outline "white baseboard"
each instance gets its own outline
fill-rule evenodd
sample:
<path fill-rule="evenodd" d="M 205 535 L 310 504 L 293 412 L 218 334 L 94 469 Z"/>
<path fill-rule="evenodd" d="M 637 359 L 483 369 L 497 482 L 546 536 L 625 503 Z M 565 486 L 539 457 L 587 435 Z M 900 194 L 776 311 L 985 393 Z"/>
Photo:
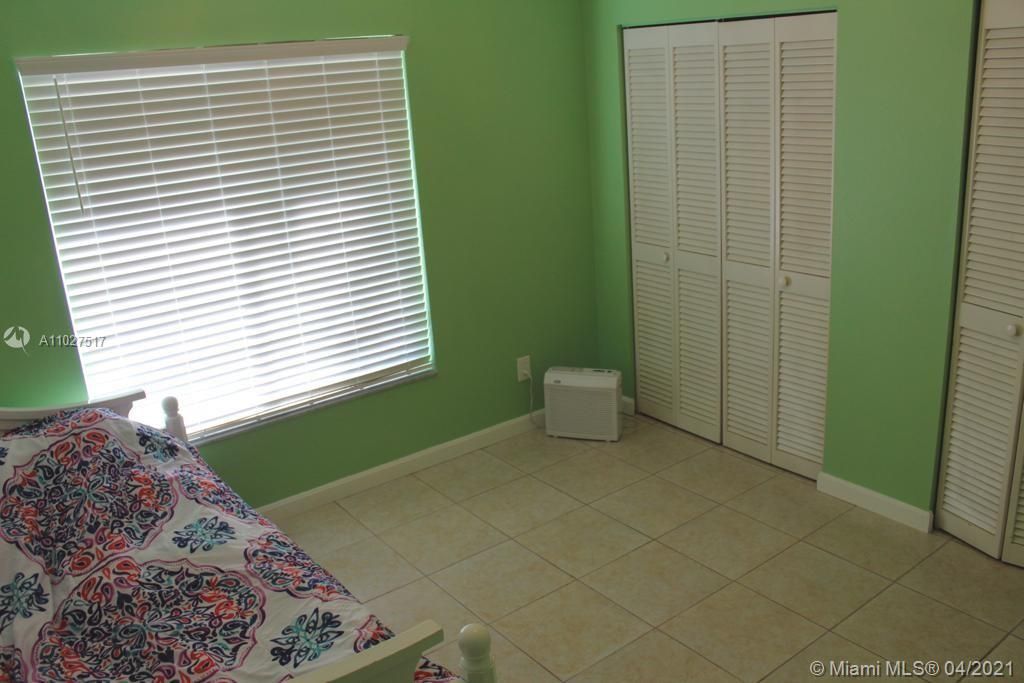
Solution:
<path fill-rule="evenodd" d="M 899 500 L 826 473 L 818 473 L 817 490 L 926 533 L 931 531 L 933 526 L 933 512 L 921 509 Z"/>
<path fill-rule="evenodd" d="M 268 504 L 259 508 L 260 512 L 270 517 L 282 518 L 310 510 L 327 503 L 349 496 L 390 481 L 529 431 L 537 426 L 526 414 L 444 443 L 433 446 L 364 471 L 335 480 L 314 488 Z M 532 414 L 537 424 L 543 426 L 544 410 L 538 410 Z"/>

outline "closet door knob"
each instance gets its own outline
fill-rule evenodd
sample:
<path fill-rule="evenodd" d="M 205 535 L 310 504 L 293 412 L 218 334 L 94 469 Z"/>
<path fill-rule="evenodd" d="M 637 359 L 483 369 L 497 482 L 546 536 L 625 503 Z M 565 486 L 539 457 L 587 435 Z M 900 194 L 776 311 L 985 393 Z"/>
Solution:
<path fill-rule="evenodd" d="M 1018 336 L 1019 332 L 1019 328 L 1017 324 L 1011 324 L 1007 324 L 1006 331 L 1009 337 L 1014 337 Z"/>
<path fill-rule="evenodd" d="M 791 280 L 789 276 L 783 275 L 778 277 L 777 284 L 780 289 L 785 289 L 791 284 Z"/>
<path fill-rule="evenodd" d="M 663 262 L 667 264 L 670 260 L 670 254 L 667 252 L 663 252 Z"/>

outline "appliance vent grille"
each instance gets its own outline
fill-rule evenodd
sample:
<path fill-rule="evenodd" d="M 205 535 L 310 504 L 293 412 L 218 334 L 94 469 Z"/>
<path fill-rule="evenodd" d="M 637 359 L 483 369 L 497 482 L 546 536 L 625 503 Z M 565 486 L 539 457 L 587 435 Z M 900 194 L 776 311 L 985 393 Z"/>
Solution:
<path fill-rule="evenodd" d="M 621 394 L 621 375 L 618 371 L 565 368 L 553 368 L 545 374 L 545 416 L 547 432 L 550 436 L 610 441 L 617 441 L 621 435 L 621 419 L 619 409 Z"/>

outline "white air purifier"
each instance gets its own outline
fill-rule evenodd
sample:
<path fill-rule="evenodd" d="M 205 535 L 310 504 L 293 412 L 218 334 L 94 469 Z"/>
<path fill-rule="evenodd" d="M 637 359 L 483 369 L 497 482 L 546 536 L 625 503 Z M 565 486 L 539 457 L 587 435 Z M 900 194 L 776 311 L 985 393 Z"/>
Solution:
<path fill-rule="evenodd" d="M 621 434 L 621 419 L 619 409 L 621 394 L 621 373 L 615 370 L 561 367 L 553 367 L 546 372 L 544 380 L 546 432 L 550 436 L 609 441 L 619 441 Z"/>

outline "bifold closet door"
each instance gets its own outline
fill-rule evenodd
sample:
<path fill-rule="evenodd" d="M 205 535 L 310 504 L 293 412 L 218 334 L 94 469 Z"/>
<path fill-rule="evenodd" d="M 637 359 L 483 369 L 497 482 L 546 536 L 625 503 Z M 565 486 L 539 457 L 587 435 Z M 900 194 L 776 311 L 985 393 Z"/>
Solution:
<path fill-rule="evenodd" d="M 1007 515 L 1002 557 L 1005 561 L 1024 566 L 1024 446 L 1019 435 L 1017 449 L 1016 464 L 1012 476 L 1012 483 Z"/>
<path fill-rule="evenodd" d="M 1016 247 L 1003 256 L 1012 255 L 1018 265 L 1015 271 L 1018 296 L 1024 296 L 1021 281 L 1024 277 L 1024 204 L 1024 96 L 1024 7 L 1021 3 L 999 0 L 986 7 L 983 21 L 984 61 L 979 60 L 988 71 L 982 75 L 988 80 L 981 85 L 979 111 L 984 118 L 979 123 L 986 125 L 999 125 L 1004 136 L 1011 139 L 1003 151 L 1002 172 L 1007 182 L 1002 190 L 1015 199 L 1013 230 L 1003 230 Z M 1018 412 L 1018 435 L 1005 528 L 1002 559 L 1024 567 L 1024 439 L 1019 428 L 1022 416 Z M 989 168 L 978 165 L 975 173 L 985 176 L 974 181 L 989 178 Z M 1020 320 L 1024 305 L 1015 309 Z M 1017 322 L 1017 330 L 1019 335 L 1024 326 Z M 992 130 L 986 133 L 986 146 Z"/>
<path fill-rule="evenodd" d="M 1015 459 L 1019 451 L 1018 443 L 1024 363 L 1024 113 L 1024 4 L 1016 0 L 986 0 L 983 6 L 979 44 L 957 310 L 953 342 L 946 424 L 936 515 L 937 525 L 993 556 L 1021 562 L 1024 537 L 1019 499 L 1021 466 L 1017 463 L 1014 492 L 1018 500 L 1010 504 Z"/>
<path fill-rule="evenodd" d="M 720 150 L 718 92 L 719 88 L 717 26 L 714 22 L 669 27 L 671 57 L 675 167 L 674 186 L 676 205 L 675 252 L 674 257 L 677 301 L 678 369 L 678 401 L 675 425 L 715 442 L 721 441 L 721 292 L 720 229 L 721 199 L 719 165 Z"/>
<path fill-rule="evenodd" d="M 764 460 L 770 460 L 772 425 L 773 344 L 772 283 L 774 176 L 773 123 L 773 19 L 719 23 L 721 136 L 723 228 L 722 232 L 723 322 L 723 444 Z"/>
<path fill-rule="evenodd" d="M 676 412 L 678 389 L 676 315 L 677 306 L 673 270 L 675 212 L 673 186 L 674 164 L 672 153 L 670 71 L 667 27 L 624 30 L 624 42 L 632 245 L 636 368 L 637 374 L 636 407 L 639 412 L 672 423 Z"/>
<path fill-rule="evenodd" d="M 638 410 L 734 449 L 809 476 L 816 476 L 823 457 L 831 256 L 835 13 L 624 30 L 632 232 Z"/>
<path fill-rule="evenodd" d="M 720 441 L 720 221 L 717 34 L 715 23 L 624 30 L 631 210 L 638 410 L 714 441 Z"/>
<path fill-rule="evenodd" d="M 774 54 L 776 69 L 777 229 L 775 256 L 775 352 L 772 463 L 814 479 L 823 465 L 830 296 L 836 14 L 826 13 L 774 19 Z"/>

